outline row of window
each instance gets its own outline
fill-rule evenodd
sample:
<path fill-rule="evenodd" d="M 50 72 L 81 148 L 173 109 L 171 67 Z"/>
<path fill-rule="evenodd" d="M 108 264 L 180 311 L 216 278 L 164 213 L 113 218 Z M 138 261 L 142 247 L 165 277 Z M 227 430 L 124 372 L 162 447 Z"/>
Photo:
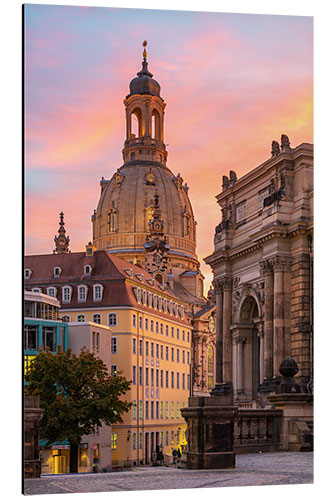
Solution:
<path fill-rule="evenodd" d="M 162 335 L 164 334 L 164 324 L 157 321 L 151 319 L 149 323 L 149 318 L 145 318 L 145 330 L 148 331 L 159 333 Z M 175 336 L 175 327 L 171 326 L 169 329 L 169 325 L 165 325 L 165 335 L 169 337 L 169 331 L 170 329 L 170 335 L 173 339 Z M 185 341 L 190 342 L 190 332 L 187 332 L 187 337 L 185 330 L 182 330 L 182 340 Z M 135 329 L 137 325 L 137 315 L 133 313 L 132 318 L 132 325 Z M 139 315 L 139 328 L 143 330 L 143 317 Z M 176 337 L 179 341 L 180 337 L 180 329 L 176 327 Z"/>
<path fill-rule="evenodd" d="M 174 430 L 165 430 L 165 443 L 164 440 L 164 431 L 159 431 L 159 446 L 163 448 L 165 446 L 169 446 L 169 444 L 174 444 L 175 438 L 176 436 L 176 444 L 179 444 L 180 440 L 180 433 L 183 432 L 183 439 L 185 438 L 184 431 L 178 430 L 175 435 Z M 140 449 L 139 450 L 143 449 L 143 432 L 138 433 L 134 432 L 132 434 L 132 450 Z M 117 450 L 118 444 L 118 438 L 116 433 L 111 433 L 111 446 L 112 450 Z"/>
<path fill-rule="evenodd" d="M 58 266 L 53 268 L 53 277 L 55 278 L 60 277 L 61 273 L 62 275 L 62 271 L 61 267 Z M 84 268 L 84 276 L 88 276 L 90 275 L 92 271 L 92 267 L 89 265 L 85 265 Z M 32 275 L 32 271 L 30 268 L 26 268 L 24 271 L 24 275 L 25 279 L 30 279 L 31 275 Z"/>
<path fill-rule="evenodd" d="M 163 312 L 171 314 L 175 316 L 179 315 L 179 317 L 184 318 L 184 306 L 177 304 L 177 303 L 157 295 L 153 293 L 139 287 L 133 288 L 138 303 L 148 306 Z"/>
<path fill-rule="evenodd" d="M 171 401 L 169 407 L 169 401 L 149 401 L 145 401 L 145 419 L 168 419 L 181 418 L 180 406 L 180 402 L 177 402 Z M 138 414 L 137 411 L 137 401 L 133 399 L 132 410 L 132 419 L 135 420 L 139 417 L 139 420 L 143 419 L 143 401 L 141 400 L 139 401 Z M 183 409 L 185 406 L 185 401 L 182 404 Z"/>
<path fill-rule="evenodd" d="M 147 386 L 151 385 L 152 386 L 169 388 L 169 387 L 178 389 L 182 388 L 184 391 L 186 387 L 186 374 L 184 373 L 176 372 L 167 370 L 150 368 L 146 367 L 145 370 L 145 385 Z M 137 376 L 139 385 L 144 385 L 143 367 L 138 367 L 138 371 L 136 366 L 132 366 L 132 384 L 135 385 L 137 384 Z M 189 384 L 190 382 L 188 373 L 187 378 L 187 389 L 190 389 Z M 114 366 L 116 370 L 116 366 L 114 365 Z"/>
<path fill-rule="evenodd" d="M 39 342 L 39 329 L 38 325 L 24 325 L 24 350 L 38 350 L 42 346 L 50 348 L 51 351 L 55 352 L 57 339 L 56 338 L 56 326 L 41 326 L 41 338 Z M 63 348 L 65 343 L 64 335 L 65 335 L 64 327 L 60 327 L 60 334 L 59 343 Z"/>
<path fill-rule="evenodd" d="M 72 298 L 73 287 L 68 285 L 61 287 L 62 293 L 62 297 L 61 299 L 63 303 L 67 303 L 71 302 Z M 88 295 L 88 285 L 81 285 L 77 287 L 77 298 L 78 302 L 86 302 Z M 93 301 L 98 302 L 102 300 L 103 290 L 103 285 L 99 284 L 92 285 L 93 293 Z M 57 293 L 58 291 L 56 287 L 51 286 L 46 288 L 46 294 L 52 297 L 57 298 Z M 38 287 L 34 287 L 31 291 L 41 293 L 42 289 Z"/>
<path fill-rule="evenodd" d="M 148 331 L 159 333 L 163 335 L 165 330 L 165 334 L 168 338 L 170 330 L 170 334 L 171 338 L 175 338 L 175 329 L 176 331 L 176 336 L 177 340 L 180 340 L 180 329 L 173 327 L 169 328 L 169 325 L 165 325 L 157 321 L 151 320 L 149 325 L 149 319 L 145 317 L 145 330 Z M 118 322 L 117 313 L 109 313 L 107 319 L 108 326 L 117 326 Z M 97 313 L 92 315 L 92 320 L 94 323 L 101 324 L 102 320 L 101 314 Z M 185 330 L 182 330 L 182 341 L 190 342 L 190 332 L 185 332 Z M 86 318 L 85 314 L 78 314 L 76 320 L 79 322 L 85 322 Z M 139 328 L 143 330 L 143 317 L 139 315 Z M 133 313 L 132 322 L 133 327 L 136 327 L 137 316 Z M 70 317 L 67 315 L 62 316 L 62 321 L 66 322 L 70 322 Z"/>
<path fill-rule="evenodd" d="M 176 362 L 180 363 L 180 356 L 181 350 L 178 348 L 171 347 L 156 343 L 150 341 L 150 349 L 149 346 L 149 341 L 145 341 L 145 353 L 146 357 L 154 357 L 164 359 L 164 355 L 166 361 L 169 361 L 169 352 L 170 354 L 170 360 L 175 362 L 175 352 L 176 354 Z M 132 353 L 135 354 L 137 353 L 137 339 L 133 337 L 132 342 Z M 143 340 L 139 338 L 139 355 L 143 355 Z M 182 349 L 182 363 L 186 364 L 186 351 Z M 187 364 L 190 364 L 190 351 L 187 351 Z"/>

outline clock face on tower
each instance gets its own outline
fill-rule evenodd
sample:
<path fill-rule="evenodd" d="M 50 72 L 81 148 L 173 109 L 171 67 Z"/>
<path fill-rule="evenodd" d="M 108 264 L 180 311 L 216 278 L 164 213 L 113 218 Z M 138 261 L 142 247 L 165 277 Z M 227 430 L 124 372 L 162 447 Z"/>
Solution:
<path fill-rule="evenodd" d="M 146 175 L 146 180 L 148 184 L 153 184 L 155 181 L 155 177 L 153 173 L 154 172 L 149 171 Z"/>
<path fill-rule="evenodd" d="M 161 222 L 157 221 L 156 220 L 153 224 L 153 230 L 156 232 L 161 231 L 162 227 L 162 226 Z"/>

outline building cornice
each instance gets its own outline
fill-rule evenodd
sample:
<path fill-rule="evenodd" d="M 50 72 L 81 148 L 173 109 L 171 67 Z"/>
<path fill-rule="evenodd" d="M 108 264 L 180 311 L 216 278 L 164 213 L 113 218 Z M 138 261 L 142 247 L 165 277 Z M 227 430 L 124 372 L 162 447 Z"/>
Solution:
<path fill-rule="evenodd" d="M 236 260 L 256 251 L 262 249 L 265 244 L 270 241 L 282 238 L 286 238 L 290 239 L 299 235 L 311 234 L 313 230 L 313 223 L 304 222 L 304 223 L 299 222 L 292 225 L 285 226 L 279 225 L 271 225 L 260 230 L 249 237 L 251 239 L 251 243 L 247 242 L 243 243 L 232 249 L 221 250 L 214 253 L 204 259 L 205 263 L 210 265 L 213 267 L 223 262 Z"/>

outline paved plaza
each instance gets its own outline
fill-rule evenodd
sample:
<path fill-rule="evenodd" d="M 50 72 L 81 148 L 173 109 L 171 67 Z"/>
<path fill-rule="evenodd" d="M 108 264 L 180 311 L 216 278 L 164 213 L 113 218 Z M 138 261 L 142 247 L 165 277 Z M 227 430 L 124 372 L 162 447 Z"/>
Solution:
<path fill-rule="evenodd" d="M 232 470 L 199 470 L 193 471 L 171 467 L 146 467 L 134 469 L 130 471 L 122 472 L 91 474 L 73 474 L 69 475 L 46 476 L 36 479 L 26 479 L 24 493 L 29 495 L 61 493 L 100 492 L 122 491 L 155 490 L 201 488 L 215 488 L 229 486 L 249 486 L 272 485 L 301 484 L 313 483 L 313 453 L 272 453 L 240 455 L 236 457 L 236 468 Z"/>

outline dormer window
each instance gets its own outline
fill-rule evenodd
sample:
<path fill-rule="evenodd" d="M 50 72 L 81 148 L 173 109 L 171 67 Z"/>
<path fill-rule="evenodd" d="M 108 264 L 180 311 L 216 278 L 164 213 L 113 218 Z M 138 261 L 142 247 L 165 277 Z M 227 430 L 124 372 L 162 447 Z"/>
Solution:
<path fill-rule="evenodd" d="M 41 289 L 39 288 L 34 288 L 33 287 L 32 292 L 38 293 L 41 293 Z"/>
<path fill-rule="evenodd" d="M 137 278 L 138 279 L 142 282 L 144 278 L 143 274 L 137 274 L 135 275 Z"/>
<path fill-rule="evenodd" d="M 127 275 L 131 277 L 133 276 L 133 272 L 132 268 L 128 268 L 124 269 L 124 271 Z"/>
<path fill-rule="evenodd" d="M 85 265 L 84 268 L 84 273 L 86 276 L 91 274 L 92 268 L 90 265 Z"/>
<path fill-rule="evenodd" d="M 56 297 L 57 291 L 55 287 L 48 287 L 47 290 L 47 295 L 51 296 L 52 297 Z"/>
<path fill-rule="evenodd" d="M 71 300 L 72 288 L 68 286 L 66 286 L 62 288 L 62 302 L 65 303 L 69 303 Z"/>
<path fill-rule="evenodd" d="M 103 286 L 99 284 L 95 284 L 94 286 L 93 284 L 93 300 L 96 301 L 101 301 L 102 299 L 103 290 Z"/>
<path fill-rule="evenodd" d="M 54 270 L 54 277 L 58 277 L 60 276 L 62 271 L 60 267 L 55 267 Z"/>
<path fill-rule="evenodd" d="M 27 269 L 24 270 L 24 279 L 30 279 L 32 272 L 31 270 L 27 268 Z"/>
<path fill-rule="evenodd" d="M 78 302 L 85 302 L 87 299 L 87 291 L 88 287 L 86 285 L 82 285 L 78 287 Z"/>

